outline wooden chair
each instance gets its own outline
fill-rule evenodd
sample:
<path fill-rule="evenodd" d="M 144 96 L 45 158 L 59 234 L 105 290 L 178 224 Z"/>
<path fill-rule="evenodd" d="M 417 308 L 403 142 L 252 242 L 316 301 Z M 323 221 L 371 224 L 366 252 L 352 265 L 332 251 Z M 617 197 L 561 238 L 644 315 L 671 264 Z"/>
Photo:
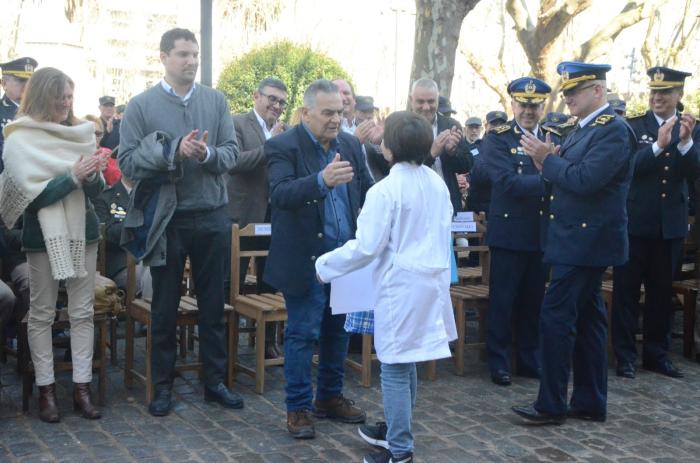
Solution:
<path fill-rule="evenodd" d="M 270 224 L 249 224 L 241 229 L 236 223 L 232 227 L 231 256 L 231 290 L 229 302 L 233 307 L 232 327 L 233 346 L 234 352 L 230 359 L 233 366 L 234 376 L 237 370 L 254 377 L 255 383 L 255 391 L 259 394 L 264 394 L 265 368 L 269 366 L 282 365 L 285 358 L 265 359 L 265 340 L 267 323 L 287 321 L 287 313 L 284 298 L 279 294 L 266 293 L 260 294 L 242 294 L 240 286 L 240 257 L 248 257 L 252 259 L 268 256 L 269 249 L 241 250 L 241 238 L 270 235 Z M 240 316 L 255 322 L 255 368 L 249 368 L 238 361 L 237 352 L 240 333 Z"/>
<path fill-rule="evenodd" d="M 109 339 L 107 342 L 107 347 L 110 352 L 110 360 L 112 366 L 116 366 L 118 361 L 118 344 L 117 346 L 118 336 L 117 331 L 119 320 L 125 312 L 125 295 L 120 291 L 122 298 L 121 310 L 114 310 L 109 316 Z M 106 233 L 106 227 L 104 223 L 99 224 L 100 239 L 98 246 L 96 270 L 101 275 L 106 277 L 107 248 Z"/>
<path fill-rule="evenodd" d="M 146 390 L 146 401 L 151 402 L 153 395 L 151 356 L 152 348 L 152 324 L 151 299 L 136 298 L 136 264 L 133 256 L 127 255 L 127 271 L 126 320 L 125 375 L 124 379 L 126 387 L 132 388 L 134 379 L 145 384 Z M 180 329 L 181 337 L 187 328 L 198 324 L 198 309 L 196 300 L 190 296 L 181 296 L 175 325 Z M 147 327 L 146 342 L 146 367 L 143 373 L 134 368 L 135 322 L 140 322 Z M 230 305 L 224 305 L 224 311 L 227 333 L 227 348 L 229 359 L 225 381 L 230 388 L 233 383 L 233 374 L 230 360 L 235 357 L 233 325 L 233 310 Z M 182 336 L 181 339 L 181 356 L 175 367 L 176 373 L 181 373 L 187 371 L 197 371 L 201 374 L 202 365 L 198 358 L 196 361 L 187 361 L 187 355 L 182 356 Z"/>
<path fill-rule="evenodd" d="M 479 253 L 481 283 L 469 283 L 462 285 L 452 286 L 450 292 L 454 310 L 458 337 L 454 350 L 456 372 L 459 376 L 464 374 L 464 355 L 465 349 L 476 349 L 483 352 L 485 347 L 486 331 L 486 319 L 489 303 L 489 288 L 488 284 L 490 273 L 490 263 L 489 248 L 484 244 L 462 247 L 458 246 L 454 247 L 455 252 L 460 253 L 466 251 Z M 466 309 L 477 309 L 479 324 L 479 333 L 477 342 L 466 343 Z M 483 244 L 486 230 L 485 216 L 481 213 L 477 218 L 477 231 L 468 233 L 456 233 L 454 237 L 479 238 Z"/>

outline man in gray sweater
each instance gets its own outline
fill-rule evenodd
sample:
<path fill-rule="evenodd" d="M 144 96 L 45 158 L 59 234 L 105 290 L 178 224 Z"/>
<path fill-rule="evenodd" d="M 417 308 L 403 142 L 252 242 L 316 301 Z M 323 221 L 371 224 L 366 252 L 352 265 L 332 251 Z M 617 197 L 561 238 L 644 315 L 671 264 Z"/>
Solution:
<path fill-rule="evenodd" d="M 221 251 L 227 248 L 230 223 L 225 206 L 227 202 L 224 174 L 234 168 L 238 152 L 234 129 L 225 97 L 221 92 L 194 83 L 199 61 L 199 47 L 194 33 L 184 29 L 172 29 L 161 36 L 160 57 L 165 69 L 164 80 L 130 100 L 122 121 L 120 136 L 119 165 L 125 176 L 137 182 L 135 189 L 140 191 L 144 199 L 140 200 L 136 191 L 134 197 L 146 223 L 162 212 L 164 195 L 158 192 L 170 191 L 170 217 L 164 230 L 165 246 L 158 249 L 155 256 L 146 254 L 143 259 L 150 262 L 153 283 L 152 320 L 152 349 L 151 358 L 154 395 L 148 411 L 155 416 L 165 416 L 171 411 L 171 394 L 176 356 L 176 318 L 185 261 L 189 255 L 194 277 L 199 311 L 199 340 L 204 372 L 204 400 L 218 402 L 229 408 L 242 408 L 243 399 L 224 385 L 227 358 L 223 318 L 225 253 Z"/>

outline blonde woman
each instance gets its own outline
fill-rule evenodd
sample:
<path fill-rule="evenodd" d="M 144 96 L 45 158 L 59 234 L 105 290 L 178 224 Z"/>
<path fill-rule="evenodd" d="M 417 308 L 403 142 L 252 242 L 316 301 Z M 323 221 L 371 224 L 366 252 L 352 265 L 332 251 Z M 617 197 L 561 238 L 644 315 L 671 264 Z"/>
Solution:
<path fill-rule="evenodd" d="M 54 320 L 59 281 L 65 279 L 68 296 L 68 313 L 71 325 L 71 342 L 74 387 L 73 396 L 74 408 L 86 418 L 95 419 L 101 415 L 92 403 L 90 389 L 94 338 L 93 309 L 97 243 L 99 239 L 98 221 L 89 198 L 97 196 L 105 186 L 101 173 L 108 159 L 96 150 L 94 124 L 74 118 L 72 107 L 74 83 L 65 73 L 53 68 L 43 68 L 34 73 L 29 81 L 16 120 L 5 127 L 4 170 L 0 177 L 0 216 L 9 228 L 23 215 L 22 243 L 30 270 L 30 305 L 28 323 L 28 340 L 39 392 L 39 417 L 45 422 L 59 422 L 60 417 L 56 399 L 51 327 Z"/>

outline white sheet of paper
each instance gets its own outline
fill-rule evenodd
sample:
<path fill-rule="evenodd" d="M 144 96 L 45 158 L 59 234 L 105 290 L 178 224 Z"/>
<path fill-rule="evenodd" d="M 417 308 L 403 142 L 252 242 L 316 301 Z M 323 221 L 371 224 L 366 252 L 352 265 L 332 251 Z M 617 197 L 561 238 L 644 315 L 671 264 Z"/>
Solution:
<path fill-rule="evenodd" d="M 332 309 L 332 314 L 344 314 L 354 312 L 373 310 L 376 303 L 376 298 L 373 274 L 376 264 L 376 260 L 367 266 L 331 281 L 330 305 Z"/>
<path fill-rule="evenodd" d="M 452 232 L 477 232 L 476 222 L 458 222 L 454 221 L 456 222 L 452 222 L 451 227 Z"/>
<path fill-rule="evenodd" d="M 457 212 L 456 216 L 454 219 L 455 222 L 471 222 L 475 221 L 474 213 L 471 211 L 460 211 L 462 212 Z"/>
<path fill-rule="evenodd" d="M 257 236 L 267 236 L 271 235 L 271 224 L 255 224 L 254 229 L 254 234 Z"/>

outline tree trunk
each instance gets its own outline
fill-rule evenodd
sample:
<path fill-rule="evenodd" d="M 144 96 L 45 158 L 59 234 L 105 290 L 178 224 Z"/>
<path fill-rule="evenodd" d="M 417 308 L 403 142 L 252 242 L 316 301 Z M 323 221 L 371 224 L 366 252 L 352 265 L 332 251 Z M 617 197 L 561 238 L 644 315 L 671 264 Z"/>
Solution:
<path fill-rule="evenodd" d="M 455 56 L 462 24 L 468 12 L 472 10 L 479 0 L 416 0 L 415 44 L 411 74 L 411 83 L 418 79 L 425 77 L 431 78 L 436 81 L 441 94 L 449 99 L 454 73 Z"/>

